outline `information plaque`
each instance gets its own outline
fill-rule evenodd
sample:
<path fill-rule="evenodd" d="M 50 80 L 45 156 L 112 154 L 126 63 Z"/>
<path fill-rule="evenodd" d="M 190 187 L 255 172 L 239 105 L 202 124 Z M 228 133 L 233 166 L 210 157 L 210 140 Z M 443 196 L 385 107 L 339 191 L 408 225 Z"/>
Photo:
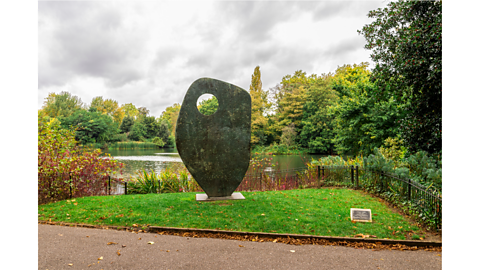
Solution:
<path fill-rule="evenodd" d="M 351 220 L 353 221 L 360 222 L 372 222 L 372 218 L 371 211 L 370 209 L 363 209 L 351 208 L 350 211 Z"/>

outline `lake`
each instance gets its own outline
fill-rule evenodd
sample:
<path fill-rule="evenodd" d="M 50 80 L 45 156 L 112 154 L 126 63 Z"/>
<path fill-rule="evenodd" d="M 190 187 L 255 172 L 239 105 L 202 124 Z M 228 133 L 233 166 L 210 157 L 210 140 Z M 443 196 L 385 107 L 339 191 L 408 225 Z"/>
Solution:
<path fill-rule="evenodd" d="M 153 170 L 158 174 L 167 167 L 169 163 L 177 162 L 182 163 L 182 161 L 176 149 L 177 148 L 163 148 L 159 149 L 145 149 L 123 150 L 104 150 L 104 153 L 107 153 L 124 164 L 124 177 L 135 176 L 137 171 L 144 169 L 149 172 Z M 274 170 L 282 170 L 305 167 L 305 162 L 310 162 L 312 158 L 317 159 L 326 155 L 277 155 L 273 156 L 265 156 L 272 159 L 272 164 L 275 164 Z"/>

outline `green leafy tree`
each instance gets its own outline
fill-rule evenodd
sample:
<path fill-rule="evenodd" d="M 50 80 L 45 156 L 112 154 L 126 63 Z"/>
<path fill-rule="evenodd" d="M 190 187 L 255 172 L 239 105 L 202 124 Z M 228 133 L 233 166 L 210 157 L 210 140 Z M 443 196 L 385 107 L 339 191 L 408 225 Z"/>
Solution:
<path fill-rule="evenodd" d="M 121 132 L 126 133 L 130 132 L 131 129 L 134 123 L 134 118 L 131 116 L 127 116 L 125 117 L 124 117 L 120 126 L 120 128 Z"/>
<path fill-rule="evenodd" d="M 363 155 L 371 154 L 375 147 L 381 147 L 385 139 L 389 137 L 395 137 L 399 134 L 398 121 L 402 116 L 404 104 L 397 101 L 392 97 L 387 100 L 381 100 L 377 101 L 377 96 L 378 86 L 370 80 L 370 71 L 367 70 L 367 64 L 363 63 L 359 65 L 345 65 L 338 68 L 331 84 L 332 88 L 338 92 L 341 96 L 338 102 L 329 109 L 330 113 L 335 116 L 334 124 L 335 122 L 334 130 L 335 136 L 334 140 L 336 151 L 342 154 Z"/>
<path fill-rule="evenodd" d="M 268 92 L 262 89 L 262 85 L 260 68 L 258 65 L 254 70 L 251 81 L 249 92 L 251 99 L 251 144 L 257 144 L 264 145 L 267 141 L 267 136 L 265 131 L 267 124 L 267 120 L 266 115 L 271 106 L 270 102 L 268 100 Z"/>
<path fill-rule="evenodd" d="M 158 137 L 154 137 L 152 140 L 153 143 L 159 147 L 163 147 L 165 144 L 165 143 L 162 139 Z"/>
<path fill-rule="evenodd" d="M 203 100 L 199 103 L 198 108 L 199 112 L 200 112 L 205 115 L 210 115 L 214 114 L 217 110 L 219 105 L 218 102 L 217 98 L 214 96 L 213 96 L 209 99 Z"/>
<path fill-rule="evenodd" d="M 140 121 L 135 121 L 134 125 L 133 125 L 131 130 L 128 136 L 129 139 L 135 141 L 140 141 L 144 140 L 147 135 L 147 127 Z"/>
<path fill-rule="evenodd" d="M 171 106 L 166 108 L 166 110 L 162 112 L 162 113 L 160 117 L 160 121 L 166 123 L 168 127 L 170 134 L 174 136 L 175 133 L 176 123 L 181 106 L 180 104 L 176 103 L 175 103 Z"/>
<path fill-rule="evenodd" d="M 146 131 L 145 138 L 149 139 L 158 136 L 160 128 L 160 126 L 159 122 L 157 122 L 154 116 L 148 116 L 144 118 L 142 122 L 146 129 Z"/>
<path fill-rule="evenodd" d="M 160 120 L 161 119 L 157 119 L 158 123 L 158 131 L 157 136 L 166 144 L 170 143 L 169 142 L 170 133 L 168 127 L 168 126 L 165 122 Z"/>
<path fill-rule="evenodd" d="M 303 109 L 306 99 L 306 92 L 310 84 L 317 75 L 312 74 L 311 77 L 307 77 L 305 72 L 299 70 L 294 72 L 294 76 L 288 75 L 284 76 L 282 79 L 281 85 L 275 89 L 276 91 L 274 94 L 276 109 L 275 117 L 273 117 L 273 125 L 269 127 L 269 131 L 273 134 L 274 137 L 278 138 L 282 132 L 283 128 L 293 123 L 296 128 L 300 129 L 303 113 Z"/>
<path fill-rule="evenodd" d="M 125 115 L 123 108 L 118 106 L 118 102 L 112 99 L 108 99 L 104 100 L 103 97 L 99 96 L 93 98 L 91 103 L 90 108 L 94 108 L 99 112 L 103 114 L 105 114 L 111 117 L 118 126 L 120 126 Z"/>
<path fill-rule="evenodd" d="M 140 120 L 148 116 L 149 114 L 149 110 L 145 107 L 140 107 L 136 109 L 138 110 L 138 116 Z"/>
<path fill-rule="evenodd" d="M 84 145 L 90 143 L 98 143 L 109 142 L 114 135 L 118 133 L 117 125 L 113 121 L 111 117 L 91 109 L 90 111 L 83 110 L 79 110 L 67 117 L 59 117 L 62 127 L 66 129 L 71 129 L 75 130 L 75 139 Z"/>
<path fill-rule="evenodd" d="M 43 113 L 48 116 L 52 118 L 56 118 L 62 116 L 67 117 L 73 114 L 74 112 L 85 108 L 85 104 L 81 100 L 79 97 L 71 95 L 69 92 L 64 91 L 59 94 L 49 93 L 48 97 L 45 100 L 42 109 Z"/>
<path fill-rule="evenodd" d="M 295 145 L 295 141 L 297 133 L 295 129 L 295 127 L 294 123 L 290 123 L 290 124 L 282 129 L 281 144 L 285 145 L 288 147 Z"/>
<path fill-rule="evenodd" d="M 333 153 L 334 147 L 333 139 L 335 135 L 334 130 L 334 116 L 328 113 L 328 108 L 337 102 L 338 98 L 336 91 L 333 90 L 330 85 L 332 74 L 324 74 L 311 84 L 306 93 L 306 101 L 303 108 L 303 114 L 301 124 L 302 125 L 299 136 L 299 144 L 304 148 L 309 149 L 310 152 L 321 153 Z"/>
<path fill-rule="evenodd" d="M 386 8 L 370 11 L 367 17 L 375 19 L 371 24 L 365 25 L 359 33 L 365 37 L 367 42 L 364 48 L 372 50 L 371 57 L 376 64 L 371 79 L 378 82 L 377 98 L 387 101 L 391 94 L 396 101 L 407 96 L 411 101 L 407 111 L 409 113 L 400 121 L 401 135 L 407 146 L 413 151 L 422 150 L 432 153 L 440 151 L 442 142 L 441 130 L 442 114 L 442 1 L 400 1 L 389 2 Z"/>
<path fill-rule="evenodd" d="M 122 104 L 121 108 L 124 112 L 125 113 L 125 117 L 131 117 L 135 120 L 138 117 L 139 113 L 137 108 L 132 104 L 132 103 Z"/>

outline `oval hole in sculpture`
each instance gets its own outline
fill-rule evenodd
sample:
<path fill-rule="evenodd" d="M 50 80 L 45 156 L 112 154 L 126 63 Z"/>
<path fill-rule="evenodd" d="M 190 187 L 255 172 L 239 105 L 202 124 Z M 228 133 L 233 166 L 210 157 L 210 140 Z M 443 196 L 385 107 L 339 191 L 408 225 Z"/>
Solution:
<path fill-rule="evenodd" d="M 219 104 L 217 99 L 214 95 L 210 94 L 202 94 L 197 100 L 197 108 L 201 114 L 206 115 L 211 115 L 215 113 L 218 109 Z"/>

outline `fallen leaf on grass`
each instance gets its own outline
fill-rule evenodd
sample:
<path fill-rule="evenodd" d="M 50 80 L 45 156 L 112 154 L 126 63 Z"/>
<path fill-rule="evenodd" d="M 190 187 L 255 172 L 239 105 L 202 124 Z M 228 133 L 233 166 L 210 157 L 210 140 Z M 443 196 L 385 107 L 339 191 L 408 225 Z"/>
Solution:
<path fill-rule="evenodd" d="M 148 244 L 154 244 L 154 242 L 150 241 L 149 240 Z"/>
<path fill-rule="evenodd" d="M 113 242 L 108 242 L 107 245 L 115 245 L 119 243 Z"/>

